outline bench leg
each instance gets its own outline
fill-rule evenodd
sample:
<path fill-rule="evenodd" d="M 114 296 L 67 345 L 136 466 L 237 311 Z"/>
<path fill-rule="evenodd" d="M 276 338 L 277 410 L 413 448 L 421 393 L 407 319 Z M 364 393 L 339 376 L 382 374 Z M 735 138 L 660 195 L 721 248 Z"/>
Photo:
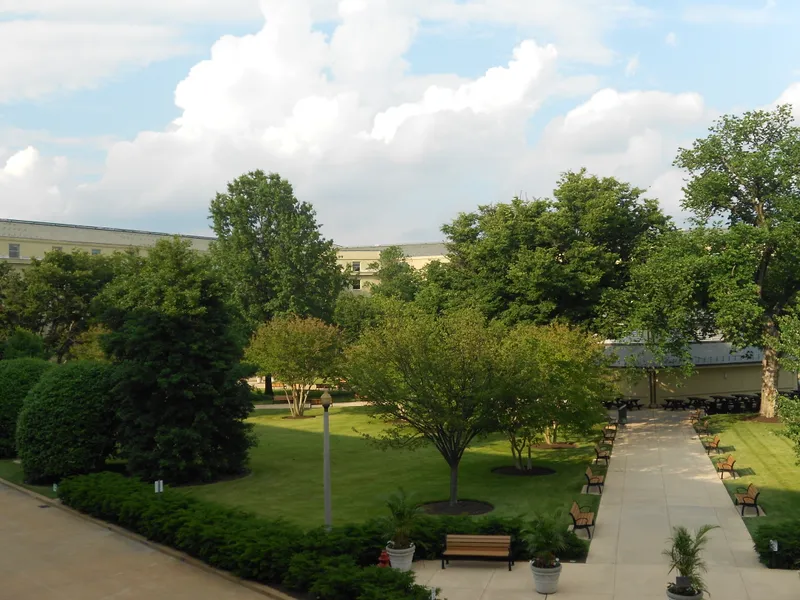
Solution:
<path fill-rule="evenodd" d="M 444 571 L 445 567 L 445 559 L 446 558 L 442 557 L 441 563 L 441 567 Z"/>
<path fill-rule="evenodd" d="M 586 529 L 589 538 L 591 541 L 592 537 L 592 528 L 595 526 L 588 527 L 588 525 Z"/>

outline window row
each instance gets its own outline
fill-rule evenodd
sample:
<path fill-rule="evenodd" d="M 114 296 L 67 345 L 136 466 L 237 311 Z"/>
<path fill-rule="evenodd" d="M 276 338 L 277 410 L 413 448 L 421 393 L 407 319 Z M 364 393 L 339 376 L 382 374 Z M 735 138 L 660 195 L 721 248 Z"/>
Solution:
<path fill-rule="evenodd" d="M 8 243 L 8 258 L 18 259 L 22 257 L 21 252 L 21 244 L 17 243 Z M 91 255 L 101 255 L 101 249 L 91 249 Z M 52 246 L 52 251 L 62 251 L 62 246 Z"/>

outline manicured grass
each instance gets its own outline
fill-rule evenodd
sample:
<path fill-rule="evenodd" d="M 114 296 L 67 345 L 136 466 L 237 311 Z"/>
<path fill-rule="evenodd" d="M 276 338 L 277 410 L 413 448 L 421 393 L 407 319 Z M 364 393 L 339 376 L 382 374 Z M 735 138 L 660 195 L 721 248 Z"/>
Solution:
<path fill-rule="evenodd" d="M 311 528 L 323 524 L 322 435 L 323 420 L 320 411 L 312 411 L 316 418 L 298 420 L 284 419 L 270 411 L 261 411 L 251 419 L 260 445 L 251 452 L 251 474 L 241 479 L 194 487 L 185 488 L 188 493 L 207 500 L 238 507 L 269 517 L 282 517 Z M 332 498 L 334 523 L 343 524 L 385 515 L 386 498 L 401 486 L 421 501 L 446 500 L 448 495 L 449 467 L 434 448 L 428 447 L 414 451 L 377 449 L 357 433 L 377 433 L 381 426 L 370 421 L 365 408 L 335 408 L 331 409 Z M 512 464 L 508 443 L 499 435 L 479 442 L 464 455 L 460 471 L 460 498 L 488 501 L 495 506 L 494 515 L 503 516 L 529 515 L 539 511 L 550 513 L 561 509 L 564 520 L 574 498 L 584 505 L 598 506 L 597 496 L 580 496 L 585 468 L 594 456 L 591 443 L 581 444 L 579 448 L 564 450 L 537 450 L 534 455 L 535 464 L 552 468 L 557 474 L 537 477 L 515 477 L 493 474 L 491 468 Z"/>
<path fill-rule="evenodd" d="M 28 485 L 23 482 L 23 473 L 21 465 L 16 463 L 12 460 L 0 460 L 0 479 L 4 479 L 10 482 L 27 488 L 47 497 L 55 498 L 56 494 L 52 490 L 52 486 L 44 486 Z"/>
<path fill-rule="evenodd" d="M 749 419 L 754 415 L 716 415 L 711 417 L 712 431 L 719 434 L 721 439 L 721 458 L 731 453 L 736 459 L 736 469 L 741 476 L 734 480 L 725 479 L 725 485 L 732 496 L 739 487 L 747 487 L 751 482 L 761 490 L 759 502 L 767 513 L 766 517 L 743 519 L 752 534 L 760 525 L 797 517 L 800 513 L 800 467 L 790 441 L 775 433 L 783 427 L 779 424 L 761 423 Z"/>

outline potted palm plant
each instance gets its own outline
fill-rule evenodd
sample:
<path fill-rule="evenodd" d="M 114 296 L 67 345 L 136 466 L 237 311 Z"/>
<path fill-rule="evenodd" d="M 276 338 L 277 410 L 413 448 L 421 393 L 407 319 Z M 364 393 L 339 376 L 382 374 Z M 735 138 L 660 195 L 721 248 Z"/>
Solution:
<path fill-rule="evenodd" d="M 409 497 L 401 487 L 398 493 L 393 494 L 386 503 L 390 513 L 389 522 L 391 539 L 386 546 L 392 568 L 402 571 L 409 571 L 412 565 L 415 547 L 411 539 L 411 535 L 413 528 L 421 513 L 420 506 Z"/>
<path fill-rule="evenodd" d="M 670 573 L 677 571 L 676 581 L 668 583 L 667 590 L 667 598 L 671 600 L 701 600 L 707 590 L 701 574 L 707 571 L 706 563 L 701 556 L 707 542 L 707 536 L 709 532 L 719 527 L 714 525 L 703 525 L 694 535 L 684 526 L 673 526 L 673 535 L 669 539 L 670 547 L 662 552 L 670 561 Z"/>
<path fill-rule="evenodd" d="M 558 581 L 562 568 L 560 561 L 556 554 L 567 549 L 567 529 L 557 516 L 550 517 L 536 516 L 532 520 L 526 539 L 531 557 L 530 566 L 534 579 L 535 591 L 541 594 L 551 594 L 557 591 Z"/>

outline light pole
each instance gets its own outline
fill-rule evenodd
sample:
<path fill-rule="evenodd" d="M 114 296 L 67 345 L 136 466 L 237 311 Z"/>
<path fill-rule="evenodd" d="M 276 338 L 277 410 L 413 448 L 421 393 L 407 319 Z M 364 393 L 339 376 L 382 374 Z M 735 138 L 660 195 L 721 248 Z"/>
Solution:
<path fill-rule="evenodd" d="M 329 532 L 332 527 L 331 504 L 331 480 L 330 457 L 329 409 L 332 404 L 332 397 L 326 389 L 321 397 L 321 403 L 324 410 L 323 422 L 324 424 L 323 458 L 324 502 L 324 513 L 325 527 Z"/>

